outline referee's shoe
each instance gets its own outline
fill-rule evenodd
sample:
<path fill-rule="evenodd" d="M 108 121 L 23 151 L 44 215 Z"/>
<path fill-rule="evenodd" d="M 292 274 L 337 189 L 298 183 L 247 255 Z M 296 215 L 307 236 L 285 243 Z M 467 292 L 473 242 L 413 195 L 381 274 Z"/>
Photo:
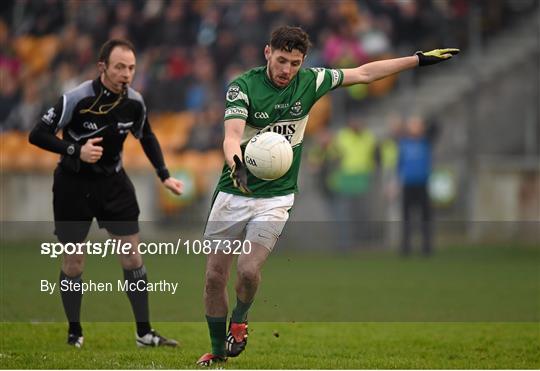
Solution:
<path fill-rule="evenodd" d="M 67 340 L 67 344 L 73 346 L 77 348 L 82 348 L 84 342 L 84 338 L 82 335 L 78 335 L 69 333 L 68 336 Z"/>
<path fill-rule="evenodd" d="M 151 347 L 166 346 L 175 347 L 179 344 L 176 340 L 172 339 L 168 339 L 160 335 L 156 331 L 152 329 L 151 331 L 144 335 L 145 336 L 139 337 L 136 333 L 136 343 L 138 347 Z"/>

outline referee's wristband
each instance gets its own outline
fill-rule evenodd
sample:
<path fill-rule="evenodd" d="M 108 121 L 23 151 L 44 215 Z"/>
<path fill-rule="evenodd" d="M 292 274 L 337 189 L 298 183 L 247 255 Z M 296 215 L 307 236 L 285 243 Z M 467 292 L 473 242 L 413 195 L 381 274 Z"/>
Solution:
<path fill-rule="evenodd" d="M 76 143 L 70 143 L 65 149 L 65 154 L 71 157 L 80 158 L 81 146 Z"/>
<path fill-rule="evenodd" d="M 160 179 L 162 182 L 169 178 L 170 176 L 170 174 L 167 168 L 165 167 L 164 167 L 157 170 L 157 174 Z"/>

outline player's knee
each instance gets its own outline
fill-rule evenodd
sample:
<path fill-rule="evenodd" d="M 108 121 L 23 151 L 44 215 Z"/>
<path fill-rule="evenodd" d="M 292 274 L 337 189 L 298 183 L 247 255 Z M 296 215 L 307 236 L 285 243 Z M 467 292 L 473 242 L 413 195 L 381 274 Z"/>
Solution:
<path fill-rule="evenodd" d="M 246 266 L 244 267 L 238 267 L 237 273 L 238 275 L 239 281 L 245 284 L 257 284 L 260 279 L 260 272 L 256 267 L 250 266 Z"/>
<path fill-rule="evenodd" d="M 205 289 L 208 293 L 208 291 L 217 291 L 222 290 L 225 288 L 227 280 L 227 276 L 224 272 L 217 270 L 208 270 L 206 273 Z"/>

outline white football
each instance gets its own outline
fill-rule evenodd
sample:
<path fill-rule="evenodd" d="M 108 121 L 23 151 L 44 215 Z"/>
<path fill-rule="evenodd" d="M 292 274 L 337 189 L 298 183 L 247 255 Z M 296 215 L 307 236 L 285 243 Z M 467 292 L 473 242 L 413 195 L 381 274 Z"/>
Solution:
<path fill-rule="evenodd" d="M 251 173 L 258 178 L 265 180 L 274 180 L 283 176 L 291 167 L 293 159 L 293 151 L 291 145 L 284 136 L 273 132 L 266 132 L 254 136 L 247 144 L 244 154 L 244 162 Z"/>

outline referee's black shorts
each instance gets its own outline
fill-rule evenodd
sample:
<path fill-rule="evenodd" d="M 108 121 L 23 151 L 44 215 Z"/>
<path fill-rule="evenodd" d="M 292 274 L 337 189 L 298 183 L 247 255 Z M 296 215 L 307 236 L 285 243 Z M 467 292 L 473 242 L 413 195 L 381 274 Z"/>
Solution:
<path fill-rule="evenodd" d="M 123 169 L 114 175 L 99 177 L 89 177 L 71 173 L 58 166 L 54 173 L 53 196 L 53 204 L 55 224 L 55 232 L 60 242 L 83 242 L 86 238 L 94 216 L 100 228 L 104 228 L 110 233 L 117 236 L 125 236 L 134 234 L 139 232 L 138 217 L 140 212 L 136 198 L 134 186 Z"/>

